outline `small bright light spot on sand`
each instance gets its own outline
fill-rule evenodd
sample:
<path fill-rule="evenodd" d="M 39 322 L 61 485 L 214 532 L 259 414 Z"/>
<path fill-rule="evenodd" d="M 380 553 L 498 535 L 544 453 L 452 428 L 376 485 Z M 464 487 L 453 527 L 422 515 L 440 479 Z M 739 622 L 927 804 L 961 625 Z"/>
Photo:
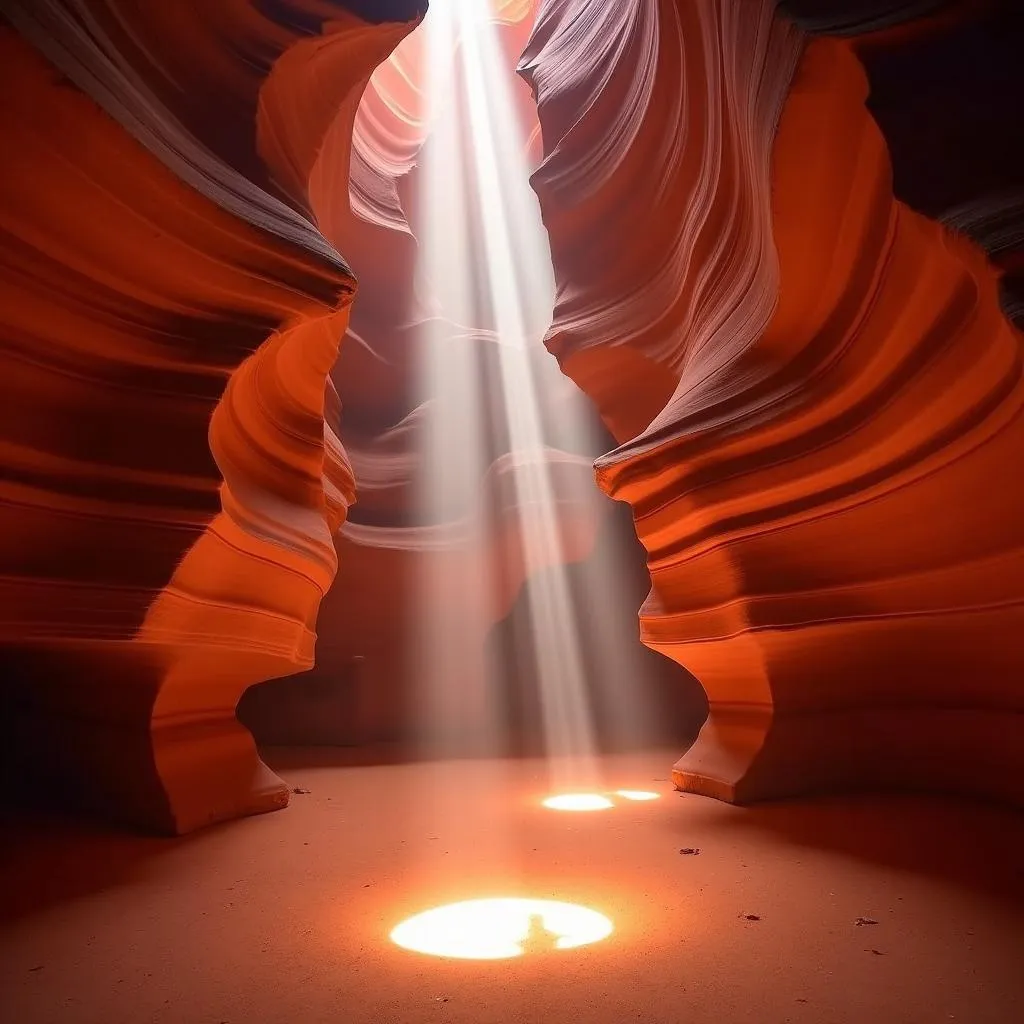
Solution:
<path fill-rule="evenodd" d="M 547 798 L 543 801 L 543 805 L 550 809 L 569 811 L 594 811 L 608 809 L 614 804 L 606 797 L 599 794 L 577 793 L 575 794 L 563 794 Z"/>
<path fill-rule="evenodd" d="M 587 907 L 554 901 L 517 898 L 494 898 L 467 901 L 438 907 L 408 919 L 393 929 L 390 939 L 402 948 L 439 957 L 490 960 L 509 958 L 529 953 L 569 949 L 600 941 L 613 931 L 613 924 L 607 917 Z"/>
<path fill-rule="evenodd" d="M 659 794 L 655 792 L 634 790 L 617 790 L 616 795 L 630 801 L 651 801 L 659 798 Z"/>

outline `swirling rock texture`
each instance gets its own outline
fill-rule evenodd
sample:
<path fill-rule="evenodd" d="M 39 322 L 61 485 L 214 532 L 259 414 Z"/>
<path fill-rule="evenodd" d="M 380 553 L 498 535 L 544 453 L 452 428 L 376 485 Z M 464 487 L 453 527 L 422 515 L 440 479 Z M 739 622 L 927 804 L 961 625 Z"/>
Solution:
<path fill-rule="evenodd" d="M 551 239 L 560 292 L 548 344 L 566 372 L 588 392 L 621 445 L 597 462 L 601 487 L 632 506 L 638 535 L 647 549 L 652 588 L 641 612 L 642 640 L 692 670 L 707 691 L 711 712 L 698 740 L 673 771 L 677 787 L 739 801 L 849 786 L 931 788 L 1024 803 L 1024 492 L 1015 470 L 1024 442 L 1020 335 L 1007 317 L 1016 237 L 1010 195 L 1020 174 L 1018 125 L 994 118 L 971 124 L 983 91 L 1015 88 L 1021 71 L 998 57 L 1012 21 L 1009 6 L 913 4 L 785 4 L 804 31 L 768 2 L 649 0 L 628 4 L 548 0 L 521 66 L 538 99 L 546 158 L 534 179 Z M 971 75 L 951 70 L 988 52 L 993 66 L 962 102 L 945 102 Z M 1019 116 L 1019 88 L 993 106 Z"/>
<path fill-rule="evenodd" d="M 20 786 L 40 783 L 125 820 L 170 833 L 287 803 L 287 788 L 263 766 L 233 707 L 246 686 L 312 665 L 315 612 L 337 569 L 333 537 L 354 494 L 351 467 L 323 413 L 337 399 L 328 379 L 346 325 L 355 282 L 346 263 L 314 227 L 317 160 L 325 144 L 350 137 L 357 100 L 372 70 L 415 25 L 426 4 L 247 0 L 139 4 L 116 0 L 3 0 L 0 40 L 2 238 L 0 242 L 0 441 L 4 473 L 0 489 L 0 592 L 5 766 Z"/>

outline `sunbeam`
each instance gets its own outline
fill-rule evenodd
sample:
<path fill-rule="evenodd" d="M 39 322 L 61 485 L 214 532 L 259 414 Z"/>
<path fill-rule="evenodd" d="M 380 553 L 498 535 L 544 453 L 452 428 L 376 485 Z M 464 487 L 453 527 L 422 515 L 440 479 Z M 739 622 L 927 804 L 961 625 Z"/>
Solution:
<path fill-rule="evenodd" d="M 567 555 L 559 517 L 559 501 L 588 500 L 582 496 L 557 494 L 549 470 L 551 447 L 547 441 L 532 356 L 549 319 L 553 298 L 550 259 L 525 156 L 526 142 L 509 86 L 509 72 L 488 7 L 469 0 L 441 0 L 427 17 L 428 83 L 432 133 L 422 157 L 422 276 L 435 301 L 438 318 L 427 324 L 422 378 L 431 406 L 422 488 L 427 520 L 464 523 L 462 542 L 470 557 L 451 560 L 467 575 L 456 588 L 428 578 L 423 581 L 422 662 L 431 717 L 451 723 L 468 696 L 455 677 L 480 694 L 493 692 L 481 651 L 467 649 L 484 628 L 494 584 L 487 579 L 489 552 L 502 550 L 509 524 L 489 515 L 480 495 L 489 469 L 499 455 L 497 441 L 487 438 L 488 415 L 482 406 L 491 371 L 500 419 L 491 425 L 510 454 L 501 462 L 510 478 L 514 512 L 513 539 L 519 548 L 531 629 L 532 657 L 546 744 L 560 786 L 593 781 L 594 734 L 574 613 L 565 567 Z M 484 719 L 498 730 L 497 710 L 491 707 Z"/>
<path fill-rule="evenodd" d="M 417 578 L 415 647 L 419 678 L 419 722 L 426 745 L 439 754 L 471 731 L 484 751 L 492 753 L 500 741 L 493 672 L 482 640 L 492 623 L 493 586 L 485 508 L 479 492 L 491 459 L 485 430 L 486 410 L 479 383 L 478 342 L 463 325 L 473 323 L 475 290 L 472 270 L 471 233 L 465 196 L 470 186 L 462 157 L 464 129 L 455 96 L 452 57 L 456 29 L 453 6 L 443 2 L 432 6 L 426 25 L 425 91 L 431 135 L 421 166 L 419 289 L 431 296 L 431 316 L 419 325 L 419 376 L 424 423 L 418 501 L 429 539 Z"/>

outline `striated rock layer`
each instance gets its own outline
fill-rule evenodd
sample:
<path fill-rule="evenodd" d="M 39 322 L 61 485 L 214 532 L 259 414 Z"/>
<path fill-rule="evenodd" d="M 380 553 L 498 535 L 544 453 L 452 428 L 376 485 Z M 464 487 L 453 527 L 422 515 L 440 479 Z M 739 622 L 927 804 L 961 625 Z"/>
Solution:
<path fill-rule="evenodd" d="M 329 380 L 356 283 L 347 265 L 311 224 L 310 179 L 325 137 L 350 137 L 355 105 L 371 71 L 414 25 L 421 3 L 388 4 L 392 24 L 371 25 L 339 3 L 243 1 L 142 5 L 114 0 L 4 0 L 0 42 L 0 125 L 6 144 L 0 164 L 0 368 L 0 631 L 5 767 L 21 782 L 40 783 L 131 822 L 170 833 L 287 803 L 287 788 L 259 762 L 251 736 L 234 718 L 235 703 L 249 684 L 311 666 L 317 608 L 337 569 L 333 538 L 353 497 L 352 471 L 335 432 L 324 424 L 325 398 L 337 402 Z"/>
<path fill-rule="evenodd" d="M 609 494 L 630 504 L 648 556 L 653 588 L 641 612 L 642 640 L 692 670 L 709 695 L 710 715 L 697 742 L 674 768 L 678 787 L 740 801 L 848 786 L 934 788 L 1024 803 L 1024 494 L 1015 470 L 1024 442 L 1021 338 L 1000 309 L 997 272 L 972 243 L 894 200 L 888 148 L 866 108 L 867 78 L 849 42 L 804 38 L 765 2 L 648 0 L 632 5 L 555 0 L 544 6 L 522 67 L 538 98 L 547 159 L 535 177 L 551 239 L 560 293 L 548 344 L 568 374 L 591 395 L 621 445 L 598 462 L 599 482 Z"/>

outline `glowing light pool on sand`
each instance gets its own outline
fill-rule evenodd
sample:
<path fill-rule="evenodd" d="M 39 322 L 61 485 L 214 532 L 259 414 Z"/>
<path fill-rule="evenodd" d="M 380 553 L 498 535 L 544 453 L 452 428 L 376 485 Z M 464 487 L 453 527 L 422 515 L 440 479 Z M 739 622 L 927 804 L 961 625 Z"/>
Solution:
<path fill-rule="evenodd" d="M 602 914 L 583 906 L 555 901 L 520 898 L 491 898 L 467 901 L 438 907 L 407 919 L 392 930 L 390 938 L 399 946 L 412 951 L 440 957 L 488 960 L 506 959 L 529 953 L 569 949 L 597 942 L 607 937 L 613 930 L 612 922 Z"/>
<path fill-rule="evenodd" d="M 594 793 L 581 793 L 561 794 L 549 797 L 542 801 L 542 805 L 550 809 L 565 811 L 592 811 L 605 810 L 616 806 L 610 796 L 633 802 L 644 802 L 659 799 L 660 793 L 638 790 L 618 790 L 611 794 L 605 795 Z"/>
<path fill-rule="evenodd" d="M 611 800 L 601 794 L 585 793 L 577 793 L 575 794 L 563 794 L 550 797 L 543 801 L 543 805 L 550 809 L 570 811 L 591 811 L 604 810 L 614 806 Z"/>

